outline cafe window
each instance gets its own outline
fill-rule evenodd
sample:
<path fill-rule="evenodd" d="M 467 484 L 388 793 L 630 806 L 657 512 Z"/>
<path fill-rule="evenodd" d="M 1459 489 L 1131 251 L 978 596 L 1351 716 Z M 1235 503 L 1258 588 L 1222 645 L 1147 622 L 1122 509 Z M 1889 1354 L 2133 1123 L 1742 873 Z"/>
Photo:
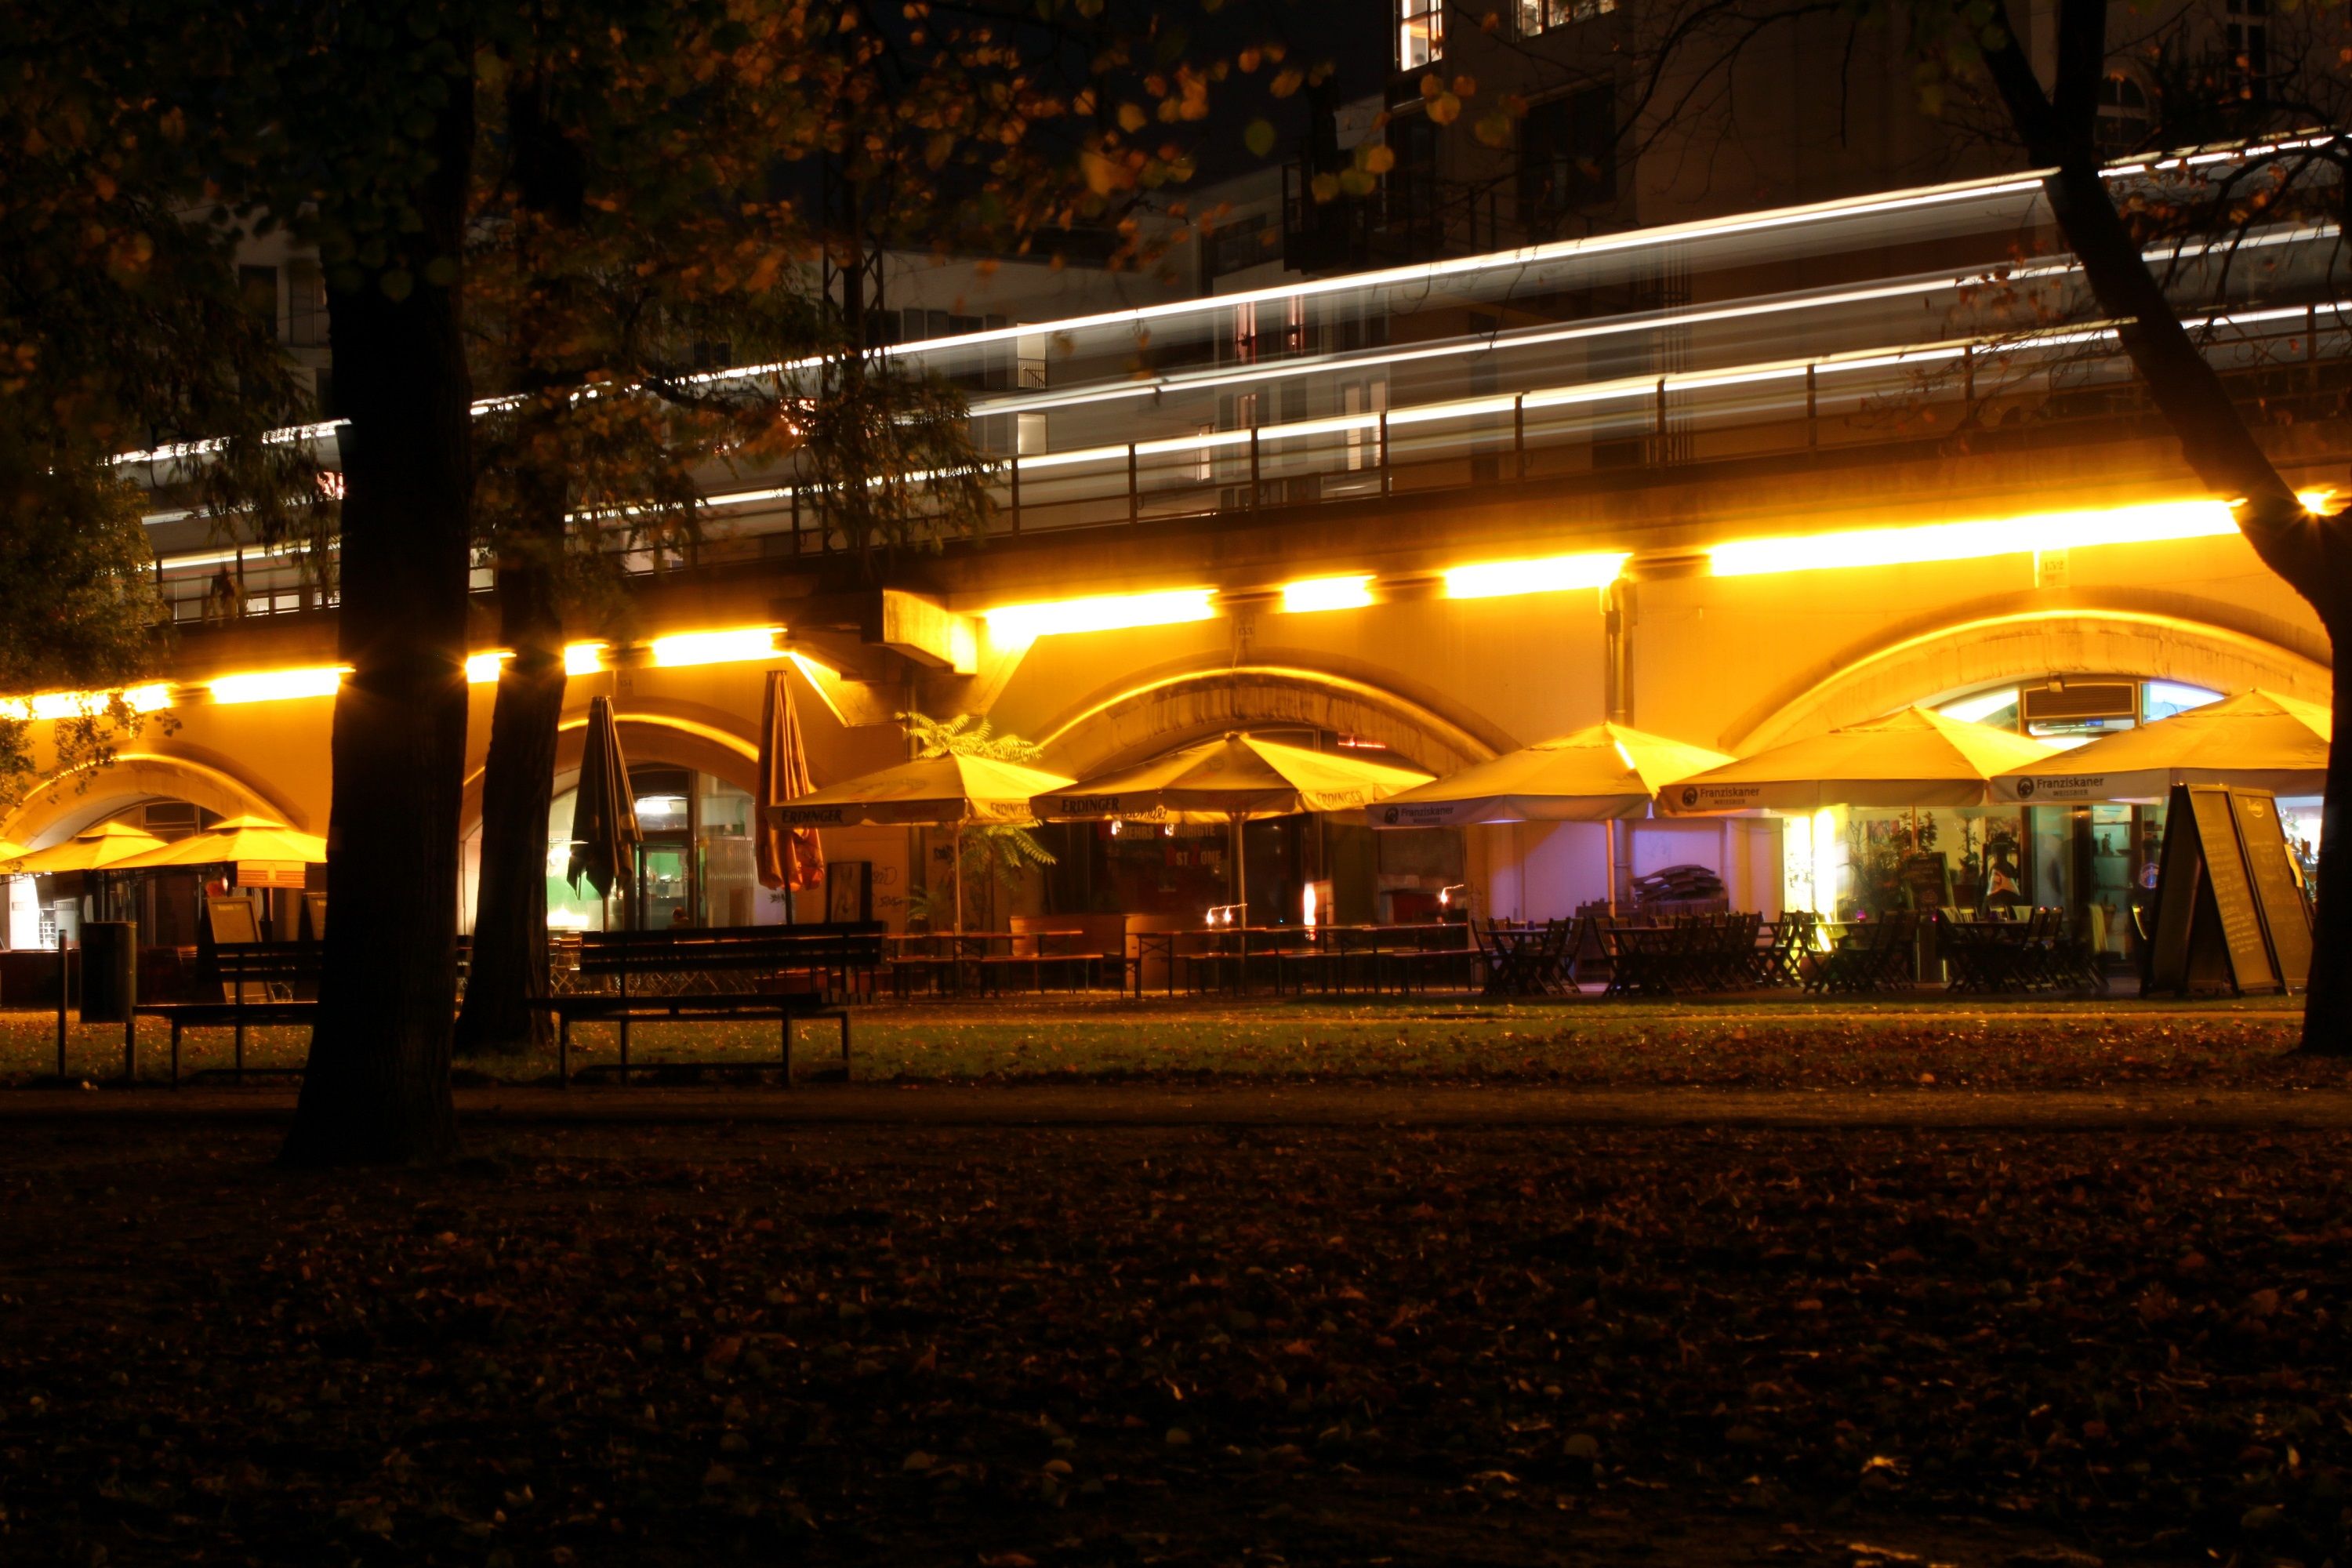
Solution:
<path fill-rule="evenodd" d="M 551 802 L 545 868 L 548 926 L 552 930 L 666 929 L 780 923 L 783 917 L 782 897 L 758 886 L 752 834 L 756 819 L 749 793 L 716 775 L 674 766 L 641 765 L 631 768 L 630 784 L 642 838 L 635 852 L 630 891 L 602 900 L 583 877 L 576 891 L 568 879 L 577 789 L 561 791 Z M 469 879 L 478 874 L 479 826 L 468 839 Z"/>

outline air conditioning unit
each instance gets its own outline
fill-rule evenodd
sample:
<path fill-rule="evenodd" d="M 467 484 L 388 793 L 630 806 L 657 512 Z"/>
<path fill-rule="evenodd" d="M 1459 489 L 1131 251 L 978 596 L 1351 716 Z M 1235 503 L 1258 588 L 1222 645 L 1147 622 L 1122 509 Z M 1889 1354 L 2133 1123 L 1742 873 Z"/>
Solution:
<path fill-rule="evenodd" d="M 2114 681 L 2071 681 L 2021 691 L 2021 715 L 2030 734 L 2095 733 L 2130 727 L 2137 718 L 2137 684 Z"/>

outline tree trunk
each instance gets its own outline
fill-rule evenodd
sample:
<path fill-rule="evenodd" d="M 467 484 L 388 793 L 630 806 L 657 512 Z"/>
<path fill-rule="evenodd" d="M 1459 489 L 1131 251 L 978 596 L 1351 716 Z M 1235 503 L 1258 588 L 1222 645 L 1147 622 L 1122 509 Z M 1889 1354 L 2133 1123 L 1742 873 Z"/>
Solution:
<path fill-rule="evenodd" d="M 470 971 L 454 1048 L 465 1056 L 554 1047 L 553 1019 L 530 1004 L 548 993 L 550 981 L 546 937 L 546 862 L 554 764 L 566 685 L 561 585 L 571 475 L 559 441 L 541 444 L 524 439 L 516 475 L 520 510 L 499 542 L 496 587 L 501 616 L 501 642 L 513 654 L 499 674 L 483 780 L 483 833 Z M 535 69 L 510 77 L 506 91 L 508 135 L 521 204 L 562 234 L 578 226 L 584 205 L 585 164 L 548 112 L 546 77 Z M 550 264 L 532 268 L 546 291 L 520 311 L 512 326 L 518 349 L 517 380 L 529 391 L 545 393 L 551 370 L 542 354 L 562 355 L 566 344 L 548 342 L 547 306 L 562 292 L 562 268 Z"/>
<path fill-rule="evenodd" d="M 495 698 L 484 777 L 480 868 L 468 982 L 456 1032 L 455 1052 L 463 1057 L 553 1047 L 551 1016 L 529 1005 L 550 988 L 546 931 L 546 860 L 555 757 L 566 684 L 553 554 L 564 549 L 561 499 L 557 499 L 552 532 L 502 552 L 497 576 L 503 644 L 514 653 L 501 671 Z"/>
<path fill-rule="evenodd" d="M 2338 781 L 2352 780 L 2352 683 L 2339 678 L 2334 681 L 2331 707 L 2333 725 L 2329 752 L 2328 782 L 2318 856 L 2318 885 L 2310 977 L 2300 1049 L 2305 1053 L 2335 1057 L 2352 1056 L 2352 973 L 2347 973 L 2347 958 L 2352 958 L 2352 844 L 2347 844 L 2347 812 Z"/>
<path fill-rule="evenodd" d="M 310 1165 L 431 1160 L 449 1154 L 457 1138 L 448 1075 L 454 996 L 459 822 L 467 716 L 464 674 L 471 474 L 469 384 L 461 331 L 461 280 L 435 285 L 415 273 L 399 299 L 374 269 L 331 294 L 339 395 L 346 416 L 340 650 L 351 670 L 337 698 L 331 735 L 332 794 L 328 837 L 329 921 L 318 1018 L 286 1160 Z M 426 256 L 453 259 L 460 254 L 474 124 L 470 90 L 455 88 L 427 145 L 436 163 L 415 195 L 425 230 L 415 238 Z"/>
<path fill-rule="evenodd" d="M 2116 325 L 2120 340 L 2195 473 L 2217 494 L 2234 499 L 2239 527 L 2259 557 L 2312 605 L 2330 636 L 2331 654 L 2352 622 L 2352 529 L 2343 513 L 2321 518 L 2307 511 L 2261 446 L 2151 272 L 2103 176 L 2095 143 L 2096 89 L 2105 70 L 2107 15 L 2105 0 L 2064 0 L 2060 8 L 2057 79 L 2050 93 L 2042 90 L 2013 26 L 1985 52 L 1985 65 L 2032 159 L 2054 167 L 2043 183 L 2055 217 L 2103 313 Z M 2302 1049 L 2318 1054 L 2352 1056 L 2352 891 L 2336 884 L 2352 875 L 2338 823 L 2344 786 L 2352 781 L 2342 739 L 2331 740 L 2311 979 Z M 2346 712 L 2345 684 L 2336 680 L 2332 708 L 2340 733 Z"/>

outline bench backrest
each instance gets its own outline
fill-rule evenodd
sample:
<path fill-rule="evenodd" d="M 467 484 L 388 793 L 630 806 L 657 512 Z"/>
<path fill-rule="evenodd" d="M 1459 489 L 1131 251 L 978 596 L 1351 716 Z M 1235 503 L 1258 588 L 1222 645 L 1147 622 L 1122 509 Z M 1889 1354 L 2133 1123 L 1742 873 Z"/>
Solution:
<path fill-rule="evenodd" d="M 260 980 L 295 980 L 316 979 L 320 973 L 323 949 L 318 942 L 288 942 L 222 943 L 215 948 L 215 963 L 223 979 Z"/>
<path fill-rule="evenodd" d="M 791 970 L 879 967 L 885 927 L 879 921 L 819 926 L 698 928 L 649 931 L 588 931 L 581 936 L 579 968 L 581 973 L 622 976 L 732 971 L 775 972 Z"/>

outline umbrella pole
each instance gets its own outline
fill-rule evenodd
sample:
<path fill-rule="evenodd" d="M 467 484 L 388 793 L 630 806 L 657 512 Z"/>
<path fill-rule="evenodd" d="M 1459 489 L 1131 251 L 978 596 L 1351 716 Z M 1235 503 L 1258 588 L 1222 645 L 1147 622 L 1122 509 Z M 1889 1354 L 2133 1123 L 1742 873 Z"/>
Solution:
<path fill-rule="evenodd" d="M 954 838 L 954 891 L 955 902 L 954 932 L 959 940 L 963 933 L 964 905 L 963 895 L 963 866 L 961 851 L 963 837 L 963 826 L 960 821 L 955 825 Z"/>
<path fill-rule="evenodd" d="M 1617 846 L 1618 827 L 1616 818 L 1605 822 L 1606 909 L 1612 919 L 1617 915 Z"/>
<path fill-rule="evenodd" d="M 1245 822 L 1236 816 L 1230 824 L 1234 851 L 1234 871 L 1232 899 L 1240 924 L 1246 926 L 1248 922 L 1246 909 Z"/>

